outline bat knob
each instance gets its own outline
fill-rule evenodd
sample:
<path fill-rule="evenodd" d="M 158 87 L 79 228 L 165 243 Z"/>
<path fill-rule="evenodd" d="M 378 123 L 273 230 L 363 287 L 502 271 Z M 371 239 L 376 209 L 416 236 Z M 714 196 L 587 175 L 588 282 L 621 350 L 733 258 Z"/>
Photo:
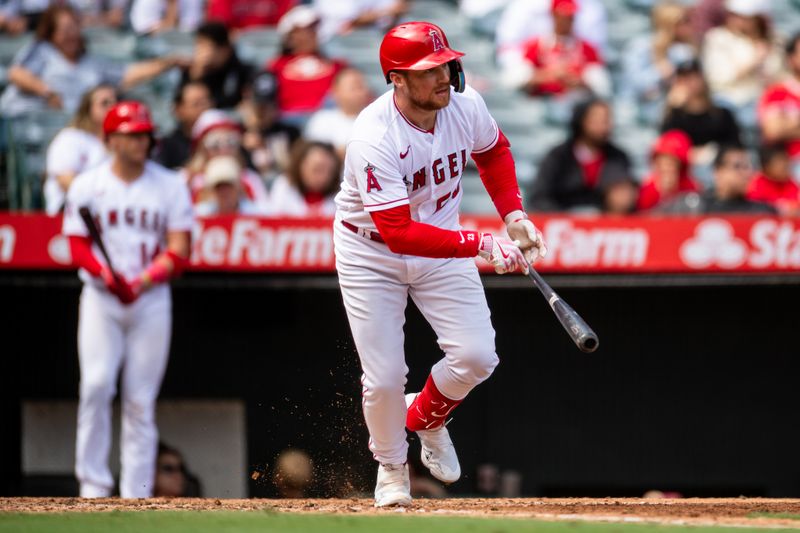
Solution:
<path fill-rule="evenodd" d="M 579 340 L 578 345 L 579 349 L 585 353 L 591 353 L 595 351 L 599 346 L 599 340 L 596 335 L 585 335 Z"/>

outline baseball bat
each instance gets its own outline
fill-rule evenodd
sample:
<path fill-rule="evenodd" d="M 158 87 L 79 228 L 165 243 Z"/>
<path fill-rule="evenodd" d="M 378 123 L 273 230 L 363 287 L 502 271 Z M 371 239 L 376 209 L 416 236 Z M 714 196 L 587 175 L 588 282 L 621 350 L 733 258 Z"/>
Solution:
<path fill-rule="evenodd" d="M 98 247 L 112 275 L 117 282 L 121 283 L 122 279 L 114 268 L 110 257 L 107 251 L 98 228 L 93 217 L 90 210 L 87 206 L 81 206 L 78 211 L 80 216 L 87 228 L 91 239 Z"/>
<path fill-rule="evenodd" d="M 558 295 L 533 267 L 528 262 L 528 276 L 539 290 L 570 337 L 580 350 L 585 353 L 592 353 L 599 347 L 599 340 L 597 335 L 574 309 Z"/>

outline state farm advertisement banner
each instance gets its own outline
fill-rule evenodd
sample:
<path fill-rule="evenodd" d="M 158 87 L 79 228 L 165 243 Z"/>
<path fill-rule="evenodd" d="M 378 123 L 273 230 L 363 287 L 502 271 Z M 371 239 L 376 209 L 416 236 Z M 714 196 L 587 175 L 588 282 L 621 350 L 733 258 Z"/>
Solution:
<path fill-rule="evenodd" d="M 800 219 L 741 217 L 679 218 L 630 217 L 620 218 L 558 216 L 537 216 L 534 220 L 543 231 L 549 251 L 547 257 L 538 264 L 540 271 L 558 273 L 603 273 L 790 272 L 800 269 Z M 193 238 L 192 269 L 199 271 L 226 271 L 323 273 L 335 271 L 331 220 L 301 220 L 242 217 L 220 217 L 197 221 Z M 60 235 L 61 219 L 38 214 L 20 214 L 0 213 L 0 269 L 69 269 L 71 264 L 68 242 Z M 465 217 L 461 220 L 466 228 L 495 232 L 502 231 L 502 223 L 494 217 Z"/>

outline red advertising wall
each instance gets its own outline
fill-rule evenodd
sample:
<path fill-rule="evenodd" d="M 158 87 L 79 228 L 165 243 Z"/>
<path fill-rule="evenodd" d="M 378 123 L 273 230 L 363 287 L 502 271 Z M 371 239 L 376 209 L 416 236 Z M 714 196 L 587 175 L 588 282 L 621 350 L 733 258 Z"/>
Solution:
<path fill-rule="evenodd" d="M 550 252 L 538 265 L 539 271 L 555 273 L 590 273 L 793 272 L 800 269 L 800 220 L 754 217 L 724 217 L 694 218 L 537 216 L 534 221 L 542 230 Z M 334 272 L 334 260 L 331 219 L 302 220 L 243 217 L 221 217 L 199 220 L 194 230 L 193 241 L 192 269 L 200 271 Z M 71 269 L 71 260 L 66 240 L 60 235 L 61 219 L 37 214 L 0 213 L 0 269 Z M 502 232 L 502 223 L 495 217 L 465 217 L 461 221 L 466 228 Z"/>

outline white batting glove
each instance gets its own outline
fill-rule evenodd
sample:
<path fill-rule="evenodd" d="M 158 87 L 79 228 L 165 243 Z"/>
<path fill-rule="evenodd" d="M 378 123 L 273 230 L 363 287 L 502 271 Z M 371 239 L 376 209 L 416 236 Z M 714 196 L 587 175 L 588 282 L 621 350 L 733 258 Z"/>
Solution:
<path fill-rule="evenodd" d="M 527 260 L 532 264 L 536 261 L 546 256 L 547 250 L 542 234 L 528 218 L 519 218 L 507 224 L 507 231 L 510 237 L 520 243 L 520 248 L 523 252 Z"/>
<path fill-rule="evenodd" d="M 488 233 L 482 233 L 478 251 L 478 255 L 491 264 L 495 269 L 498 274 L 502 274 L 516 271 L 518 268 L 527 274 L 528 270 L 528 266 L 522 253 L 519 247 L 519 242 L 510 240 L 502 237 L 498 237 Z"/>

